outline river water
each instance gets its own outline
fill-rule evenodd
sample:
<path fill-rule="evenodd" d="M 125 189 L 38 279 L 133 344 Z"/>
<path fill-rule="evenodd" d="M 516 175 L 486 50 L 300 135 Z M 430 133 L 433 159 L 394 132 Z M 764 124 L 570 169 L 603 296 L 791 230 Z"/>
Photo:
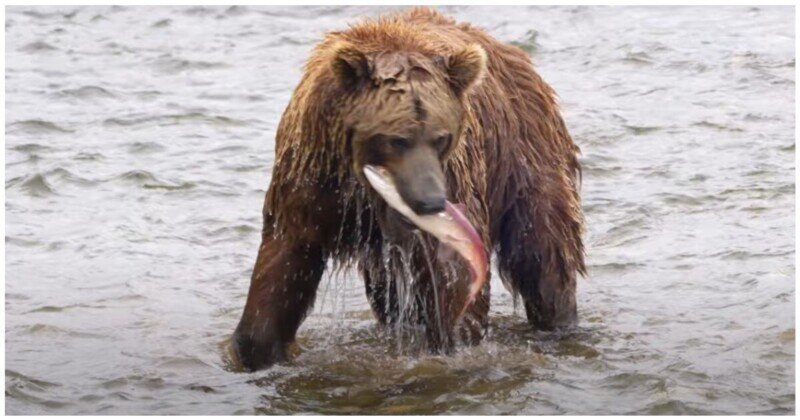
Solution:
<path fill-rule="evenodd" d="M 790 7 L 442 7 L 442 11 L 485 28 L 495 36 L 530 51 L 542 76 L 558 91 L 567 124 L 583 152 L 583 202 L 587 223 L 589 277 L 579 281 L 579 328 L 556 335 L 530 332 L 522 312 L 494 274 L 490 332 L 483 344 L 446 357 L 412 355 L 374 322 L 357 276 L 350 272 L 323 281 L 315 310 L 302 326 L 292 362 L 253 374 L 232 371 L 226 341 L 240 317 L 259 240 L 261 203 L 270 179 L 276 125 L 300 76 L 304 58 L 323 32 L 386 9 L 365 7 L 10 7 L 6 9 L 6 272 L 6 410 L 8 414 L 59 413 L 144 414 L 354 413 L 575 414 L 793 413 L 795 409 L 795 270 L 794 9 Z"/>

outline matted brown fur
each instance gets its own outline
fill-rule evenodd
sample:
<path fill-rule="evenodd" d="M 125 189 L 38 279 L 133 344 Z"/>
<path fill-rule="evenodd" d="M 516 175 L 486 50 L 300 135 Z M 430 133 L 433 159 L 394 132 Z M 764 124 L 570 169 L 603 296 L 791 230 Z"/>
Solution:
<path fill-rule="evenodd" d="M 476 227 L 488 248 L 498 256 L 501 277 L 525 302 L 529 319 L 536 327 L 549 328 L 574 322 L 576 274 L 585 272 L 582 238 L 583 221 L 578 190 L 580 167 L 577 157 L 579 149 L 573 142 L 560 115 L 553 89 L 535 72 L 529 56 L 519 48 L 499 42 L 480 29 L 464 23 L 460 24 L 430 8 L 416 8 L 355 24 L 346 30 L 328 33 L 308 59 L 305 70 L 277 130 L 275 161 L 271 184 L 264 205 L 264 248 L 269 238 L 280 238 L 288 244 L 319 243 L 322 263 L 329 258 L 346 268 L 357 262 L 363 273 L 382 264 L 379 249 L 383 239 L 375 214 L 380 202 L 360 181 L 347 140 L 347 128 L 341 116 L 355 94 L 339 82 L 334 63 L 344 45 L 366 54 L 397 52 L 420 54 L 426 57 L 448 57 L 477 43 L 486 53 L 486 68 L 481 81 L 461 98 L 464 102 L 463 128 L 456 138 L 445 164 L 449 200 L 466 204 L 468 217 Z M 267 262 L 260 255 L 254 271 L 254 281 Z M 479 303 L 488 309 L 488 283 Z M 264 299 L 250 298 L 247 305 L 266 304 Z M 252 284 L 251 294 L 260 287 Z M 293 331 L 285 337 L 293 339 Z"/>
<path fill-rule="evenodd" d="M 330 65 L 338 41 L 346 41 L 366 52 L 394 50 L 419 52 L 431 56 L 451 54 L 471 43 L 479 43 L 488 54 L 488 71 L 482 82 L 469 97 L 473 114 L 459 143 L 468 144 L 456 153 L 449 167 L 459 190 L 474 191 L 476 197 L 491 208 L 491 229 L 494 244 L 502 217 L 513 206 L 516 197 L 535 202 L 534 211 L 543 217 L 534 217 L 535 230 L 544 241 L 540 251 L 552 268 L 563 263 L 567 271 L 584 271 L 581 236 L 582 220 L 576 180 L 579 176 L 578 148 L 573 142 L 559 113 L 554 91 L 534 72 L 529 56 L 519 48 L 499 42 L 481 30 L 468 24 L 460 24 L 430 8 L 415 8 L 403 13 L 386 16 L 353 25 L 348 31 L 330 32 L 314 50 L 305 67 L 305 72 L 280 123 L 276 138 L 276 158 L 265 210 L 290 233 L 298 226 L 314 225 L 303 218 L 308 203 L 304 200 L 293 207 L 280 192 L 298 184 L 330 181 L 335 175 L 340 183 L 352 175 L 344 146 L 344 128 L 336 115 L 348 95 L 340 89 Z M 486 194 L 486 183 L 492 186 L 490 194 Z M 486 161 L 492 162 L 491 168 L 486 168 Z"/>

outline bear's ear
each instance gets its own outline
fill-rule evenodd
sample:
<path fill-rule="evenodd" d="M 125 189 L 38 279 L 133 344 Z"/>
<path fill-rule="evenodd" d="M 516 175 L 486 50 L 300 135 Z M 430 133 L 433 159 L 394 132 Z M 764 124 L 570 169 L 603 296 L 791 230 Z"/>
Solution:
<path fill-rule="evenodd" d="M 469 44 L 460 51 L 456 52 L 445 60 L 446 70 L 450 83 L 455 92 L 460 95 L 479 82 L 486 72 L 487 64 L 487 55 L 483 48 L 477 44 Z"/>
<path fill-rule="evenodd" d="M 365 54 L 352 45 L 343 43 L 338 45 L 334 49 L 333 60 L 332 65 L 334 73 L 344 88 L 352 88 L 368 78 L 370 72 L 368 59 Z"/>

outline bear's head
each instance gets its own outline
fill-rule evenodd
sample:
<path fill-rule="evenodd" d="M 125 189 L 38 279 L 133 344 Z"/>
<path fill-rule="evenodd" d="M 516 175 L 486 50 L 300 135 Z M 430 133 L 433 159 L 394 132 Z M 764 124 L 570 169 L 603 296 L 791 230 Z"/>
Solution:
<path fill-rule="evenodd" d="M 365 167 L 378 168 L 390 177 L 402 200 L 416 215 L 429 215 L 444 211 L 447 192 L 444 171 L 444 165 L 461 140 L 465 122 L 468 92 L 479 81 L 486 70 L 486 52 L 479 46 L 472 43 L 451 54 L 431 56 L 415 52 L 400 51 L 366 52 L 350 44 L 342 43 L 334 49 L 332 66 L 337 81 L 347 96 L 347 106 L 340 110 L 346 133 L 353 171 L 362 183 L 366 182 L 363 175 Z"/>

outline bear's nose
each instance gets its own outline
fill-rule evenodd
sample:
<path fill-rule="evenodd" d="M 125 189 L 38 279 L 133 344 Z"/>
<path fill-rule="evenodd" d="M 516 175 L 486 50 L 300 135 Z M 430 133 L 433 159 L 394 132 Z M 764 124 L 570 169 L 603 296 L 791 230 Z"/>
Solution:
<path fill-rule="evenodd" d="M 436 196 L 434 197 L 428 197 L 416 200 L 411 203 L 411 207 L 414 212 L 419 215 L 429 215 L 438 213 L 444 211 L 445 205 L 445 198 Z"/>

